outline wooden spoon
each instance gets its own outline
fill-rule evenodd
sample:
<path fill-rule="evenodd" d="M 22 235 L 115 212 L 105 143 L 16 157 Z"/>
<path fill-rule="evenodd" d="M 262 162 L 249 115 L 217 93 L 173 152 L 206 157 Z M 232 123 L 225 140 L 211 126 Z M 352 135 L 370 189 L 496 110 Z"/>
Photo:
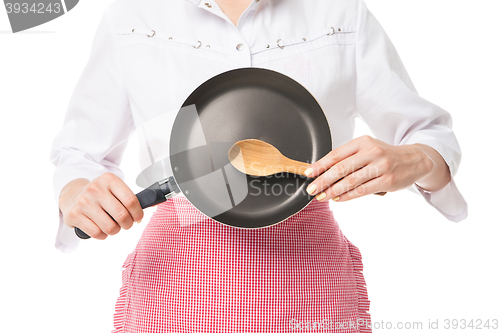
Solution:
<path fill-rule="evenodd" d="M 286 157 L 274 146 L 266 142 L 256 139 L 246 139 L 237 142 L 230 148 L 228 154 L 231 164 L 239 171 L 252 176 L 267 176 L 283 172 L 292 173 L 307 177 L 304 173 L 310 164 L 294 160 Z M 378 192 L 374 194 L 383 196 L 387 192 Z"/>

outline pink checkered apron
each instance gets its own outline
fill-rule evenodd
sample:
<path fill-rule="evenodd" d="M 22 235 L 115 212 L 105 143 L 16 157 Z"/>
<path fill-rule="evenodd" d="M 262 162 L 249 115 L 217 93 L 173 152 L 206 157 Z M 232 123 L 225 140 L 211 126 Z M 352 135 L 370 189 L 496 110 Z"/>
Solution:
<path fill-rule="evenodd" d="M 300 212 L 276 225 L 260 229 L 240 229 L 227 226 L 206 217 L 191 205 L 184 196 L 177 196 L 159 205 L 145 229 L 136 249 L 128 256 L 124 264 L 123 281 L 114 316 L 115 332 L 128 332 L 132 333 L 153 332 L 203 333 L 212 332 L 242 333 L 246 332 L 271 333 L 304 331 L 337 332 L 370 332 L 369 302 L 364 279 L 360 252 L 341 232 L 328 203 L 314 200 Z"/>

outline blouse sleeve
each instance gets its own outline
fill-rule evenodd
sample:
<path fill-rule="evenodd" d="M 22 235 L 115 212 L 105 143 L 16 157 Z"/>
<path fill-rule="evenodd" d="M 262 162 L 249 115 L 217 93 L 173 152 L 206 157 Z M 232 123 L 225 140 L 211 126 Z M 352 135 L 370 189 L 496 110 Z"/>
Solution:
<path fill-rule="evenodd" d="M 449 167 L 451 175 L 451 181 L 443 188 L 437 191 L 427 191 L 414 184 L 407 189 L 422 196 L 426 201 L 448 219 L 455 222 L 461 221 L 467 217 L 468 211 L 467 204 L 454 181 L 461 159 L 461 150 L 452 128 L 452 118 L 448 112 L 419 96 L 409 77 L 397 52 L 387 35 L 372 13 L 368 10 L 364 1 L 360 0 L 357 25 L 356 60 L 356 115 L 363 119 L 377 138 L 390 144 L 397 145 L 421 143 L 430 146 L 440 153 Z"/>
<path fill-rule="evenodd" d="M 102 17 L 95 34 L 89 59 L 77 83 L 69 103 L 62 129 L 54 139 L 50 154 L 50 160 L 56 167 L 53 177 L 53 185 L 56 202 L 58 202 L 61 190 L 68 183 L 77 178 L 83 178 L 91 180 L 107 172 L 113 173 L 123 179 L 123 174 L 119 167 L 120 162 L 130 134 L 135 129 L 128 100 L 122 78 L 121 65 L 118 52 L 117 36 L 110 22 L 109 5 Z M 56 238 L 55 247 L 63 252 L 70 252 L 77 248 L 79 240 L 76 236 L 73 229 L 64 224 L 61 211 L 59 209 L 59 226 Z"/>

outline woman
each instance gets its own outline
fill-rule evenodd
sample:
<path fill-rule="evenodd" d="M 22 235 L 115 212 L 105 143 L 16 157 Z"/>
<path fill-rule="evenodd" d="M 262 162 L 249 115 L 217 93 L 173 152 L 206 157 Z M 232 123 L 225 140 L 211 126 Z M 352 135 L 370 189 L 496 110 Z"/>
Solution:
<path fill-rule="evenodd" d="M 369 306 L 359 250 L 344 237 L 328 205 L 329 198 L 340 202 L 377 192 L 409 189 L 422 195 L 427 202 L 453 222 L 467 217 L 467 205 L 453 181 L 462 154 L 451 127 L 451 117 L 446 111 L 418 96 L 391 42 L 362 0 L 251 0 L 221 0 L 204 2 L 198 0 L 146 1 L 118 0 L 107 8 L 96 34 L 90 58 L 72 97 L 63 129 L 54 142 L 51 158 L 57 168 L 54 178 L 55 192 L 59 200 L 61 221 L 56 246 L 65 252 L 74 249 L 79 241 L 72 231 L 75 225 L 96 239 L 104 239 L 142 219 L 143 213 L 133 193 L 123 181 L 119 163 L 130 133 L 136 128 L 143 139 L 141 167 L 145 168 L 163 157 L 168 146 L 161 137 L 144 137 L 142 129 L 157 125 L 164 115 L 179 108 L 191 91 L 204 81 L 224 71 L 242 67 L 261 67 L 281 72 L 301 83 L 315 96 L 330 121 L 334 150 L 309 169 L 309 177 L 319 176 L 308 188 L 308 192 L 317 197 L 305 209 L 280 224 L 257 230 L 236 229 L 218 223 L 200 213 L 181 195 L 158 206 L 137 247 L 125 260 L 122 286 L 115 313 L 115 332 L 286 332 L 307 327 L 332 332 L 370 332 Z M 355 116 L 362 117 L 376 136 L 352 139 Z"/>

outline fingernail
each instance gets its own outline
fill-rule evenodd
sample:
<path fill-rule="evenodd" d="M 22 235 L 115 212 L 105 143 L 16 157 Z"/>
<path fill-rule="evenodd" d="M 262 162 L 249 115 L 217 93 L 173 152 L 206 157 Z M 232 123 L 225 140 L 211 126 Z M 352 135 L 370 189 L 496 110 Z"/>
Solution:
<path fill-rule="evenodd" d="M 311 195 L 313 195 L 315 192 L 317 188 L 318 187 L 314 184 L 312 184 L 307 187 L 307 192 Z"/>
<path fill-rule="evenodd" d="M 306 176 L 310 176 L 311 175 L 313 171 L 312 168 L 309 168 L 305 170 L 304 173 Z"/>
<path fill-rule="evenodd" d="M 142 218 L 141 220 L 135 222 L 138 224 L 142 222 Z"/>
<path fill-rule="evenodd" d="M 332 201 L 336 201 L 339 200 L 339 196 L 338 196 L 334 198 L 333 197 Z"/>
<path fill-rule="evenodd" d="M 322 193 L 317 196 L 316 197 L 317 200 L 320 201 L 322 200 L 326 197 L 326 193 L 322 192 L 324 193 Z"/>

